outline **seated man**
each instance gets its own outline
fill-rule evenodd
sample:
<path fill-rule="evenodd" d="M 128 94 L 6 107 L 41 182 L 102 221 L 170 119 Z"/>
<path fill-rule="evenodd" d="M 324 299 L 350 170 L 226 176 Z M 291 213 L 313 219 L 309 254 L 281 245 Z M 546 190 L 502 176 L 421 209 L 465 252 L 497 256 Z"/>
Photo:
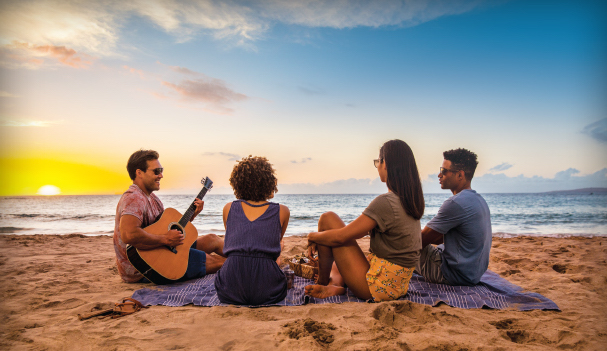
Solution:
<path fill-rule="evenodd" d="M 156 222 L 161 216 L 164 211 L 163 204 L 153 192 L 160 189 L 160 181 L 163 177 L 163 169 L 158 159 L 160 155 L 154 150 L 139 150 L 131 155 L 127 164 L 127 170 L 133 183 L 120 199 L 116 211 L 114 234 L 113 238 L 118 270 L 121 277 L 126 283 L 143 282 L 147 281 L 141 273 L 137 271 L 127 258 L 126 245 L 131 245 L 138 249 L 151 249 L 163 246 L 175 247 L 183 244 L 184 234 L 177 230 L 170 230 L 165 234 L 160 235 L 149 233 L 142 229 Z M 214 234 L 208 234 L 198 238 L 191 247 L 187 270 L 184 277 L 179 280 L 185 280 L 202 277 L 209 273 L 214 273 L 222 266 L 225 259 L 223 255 L 223 240 Z M 204 203 L 201 199 L 195 199 L 196 211 L 192 216 L 191 221 L 202 211 Z M 207 253 L 215 253 L 218 255 L 207 255 Z"/>
<path fill-rule="evenodd" d="M 438 176 L 442 189 L 450 189 L 454 195 L 443 203 L 436 216 L 431 219 L 422 231 L 422 249 L 419 264 L 416 269 L 428 282 L 455 285 L 465 285 L 469 286 L 477 284 L 488 267 L 490 250 L 492 242 L 492 233 L 489 209 L 484 199 L 471 188 L 471 181 L 478 163 L 476 154 L 468 150 L 462 148 L 443 152 L 444 160 Z M 429 244 L 444 244 L 438 246 Z"/>

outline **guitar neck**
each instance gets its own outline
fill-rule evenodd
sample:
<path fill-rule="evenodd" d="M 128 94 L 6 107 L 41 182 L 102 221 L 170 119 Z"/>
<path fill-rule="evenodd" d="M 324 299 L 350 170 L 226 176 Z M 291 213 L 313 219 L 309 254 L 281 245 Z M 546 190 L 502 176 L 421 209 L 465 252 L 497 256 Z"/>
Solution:
<path fill-rule="evenodd" d="M 185 227 L 192 217 L 195 212 L 196 208 L 195 203 L 195 199 L 184 214 L 179 221 L 180 225 L 185 228 Z M 203 188 L 196 197 L 198 199 L 202 199 L 204 197 L 208 190 L 205 186 Z"/>

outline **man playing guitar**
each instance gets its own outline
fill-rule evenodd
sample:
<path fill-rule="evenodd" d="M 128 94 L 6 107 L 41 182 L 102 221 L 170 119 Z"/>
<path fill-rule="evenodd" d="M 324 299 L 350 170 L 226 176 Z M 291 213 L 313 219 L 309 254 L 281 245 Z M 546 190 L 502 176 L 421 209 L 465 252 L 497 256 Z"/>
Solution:
<path fill-rule="evenodd" d="M 127 170 L 133 183 L 122 196 L 117 206 L 116 212 L 114 234 L 113 238 L 118 270 L 121 277 L 126 283 L 147 282 L 146 278 L 129 262 L 127 255 L 127 244 L 139 250 L 149 250 L 161 247 L 176 247 L 184 243 L 184 233 L 175 229 L 168 230 L 166 233 L 158 234 L 149 233 L 143 229 L 157 221 L 164 212 L 164 207 L 161 201 L 153 192 L 160 189 L 160 181 L 163 177 L 163 169 L 158 159 L 160 155 L 154 150 L 139 150 L 131 155 L 127 164 Z M 223 240 L 214 234 L 208 234 L 197 238 L 192 245 L 189 253 L 187 269 L 180 281 L 203 277 L 208 274 L 217 272 L 224 262 L 223 251 Z M 190 222 L 202 211 L 205 202 L 197 198 L 194 202 L 196 208 Z"/>

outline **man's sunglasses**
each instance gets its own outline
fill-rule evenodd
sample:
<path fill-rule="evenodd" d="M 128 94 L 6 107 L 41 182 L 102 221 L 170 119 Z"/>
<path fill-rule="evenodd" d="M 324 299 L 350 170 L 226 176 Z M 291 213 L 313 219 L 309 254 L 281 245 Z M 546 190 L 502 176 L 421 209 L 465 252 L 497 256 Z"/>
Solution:
<path fill-rule="evenodd" d="M 373 160 L 375 168 L 377 168 L 383 159 L 375 159 Z"/>
<path fill-rule="evenodd" d="M 158 175 L 162 174 L 164 169 L 162 168 L 156 168 L 154 169 L 147 169 L 150 170 L 156 175 Z"/>
<path fill-rule="evenodd" d="M 441 167 L 440 168 L 440 174 L 445 175 L 448 173 L 446 172 L 452 172 L 454 173 L 460 171 L 458 170 L 451 170 Z"/>

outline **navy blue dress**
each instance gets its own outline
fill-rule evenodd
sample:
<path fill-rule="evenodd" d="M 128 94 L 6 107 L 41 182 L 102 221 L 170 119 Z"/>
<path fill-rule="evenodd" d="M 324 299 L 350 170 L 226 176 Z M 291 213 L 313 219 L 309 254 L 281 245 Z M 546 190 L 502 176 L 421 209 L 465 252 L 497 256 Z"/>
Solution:
<path fill-rule="evenodd" d="M 281 252 L 280 241 L 282 229 L 281 229 L 279 213 L 280 207 L 278 203 L 268 203 L 260 205 L 254 205 L 242 200 L 237 200 L 232 203 L 226 223 L 226 232 L 224 240 L 224 254 L 228 257 L 214 279 L 219 300 L 223 303 L 239 305 L 252 305 L 273 304 L 281 301 L 287 296 L 287 283 L 286 278 L 276 262 Z M 263 214 L 252 222 L 247 218 L 242 208 L 242 201 L 253 207 L 269 206 Z"/>

